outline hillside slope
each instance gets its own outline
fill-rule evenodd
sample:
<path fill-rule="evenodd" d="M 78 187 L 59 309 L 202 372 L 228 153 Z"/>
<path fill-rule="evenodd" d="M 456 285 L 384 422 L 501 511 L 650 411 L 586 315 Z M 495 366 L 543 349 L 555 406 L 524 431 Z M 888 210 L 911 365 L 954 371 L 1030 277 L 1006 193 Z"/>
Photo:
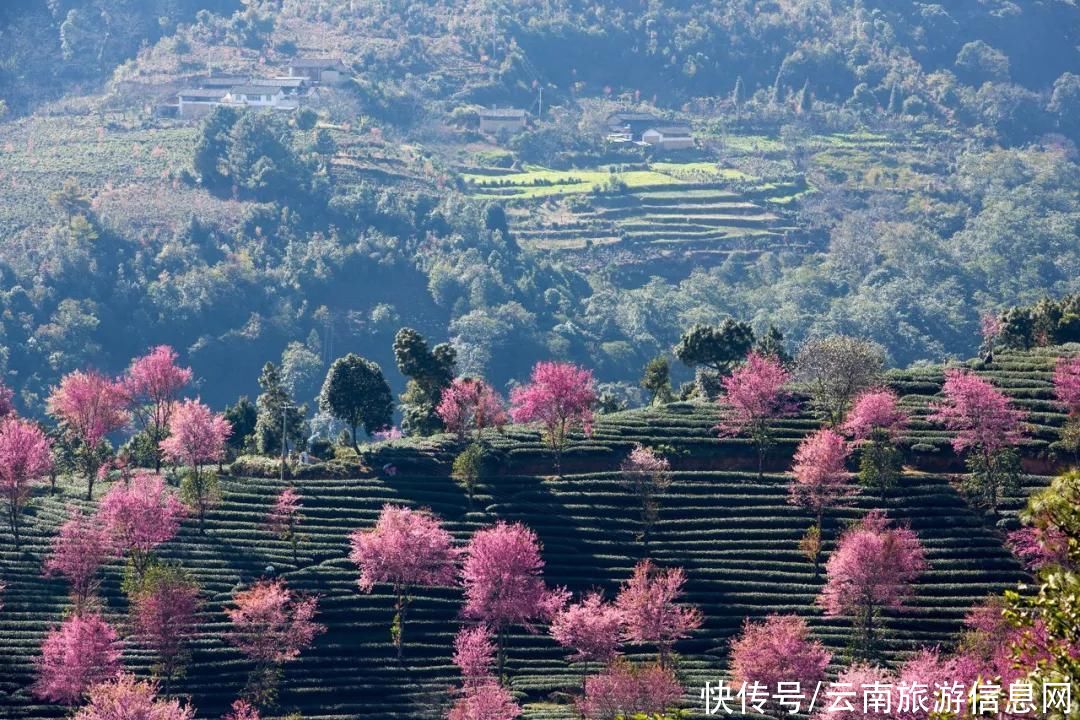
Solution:
<path fill-rule="evenodd" d="M 356 587 L 356 570 L 346 558 L 350 531 L 371 525 L 384 502 L 427 507 L 442 516 L 458 541 L 498 518 L 521 520 L 535 529 L 543 542 L 547 579 L 576 591 L 599 587 L 612 596 L 644 551 L 635 537 L 637 512 L 613 469 L 631 442 L 667 443 L 683 450 L 649 552 L 659 562 L 686 568 L 689 600 L 700 605 L 707 619 L 702 629 L 682 645 L 679 669 L 691 703 L 701 682 L 723 675 L 728 640 L 745 618 L 786 611 L 806 616 L 816 634 L 835 652 L 842 653 L 848 638 L 847 623 L 823 618 L 813 603 L 820 584 L 796 547 L 811 518 L 787 503 L 787 476 L 770 471 L 760 483 L 752 472 L 723 469 L 746 464 L 741 442 L 713 438 L 714 410 L 707 406 L 678 403 L 664 409 L 621 413 L 602 417 L 591 440 L 579 438 L 566 460 L 563 479 L 548 477 L 549 460 L 531 429 L 516 427 L 494 441 L 506 458 L 502 470 L 488 478 L 473 506 L 443 470 L 453 444 L 446 438 L 413 446 L 378 446 L 371 463 L 396 462 L 401 472 L 387 479 L 362 470 L 354 479 L 300 479 L 295 482 L 305 500 L 300 568 L 293 565 L 289 548 L 264 529 L 264 518 L 281 483 L 276 479 L 229 477 L 223 482 L 224 500 L 209 516 L 205 536 L 189 522 L 161 554 L 182 563 L 202 582 L 208 601 L 189 676 L 180 684 L 206 718 L 217 717 L 243 686 L 249 666 L 219 638 L 226 624 L 222 610 L 236 586 L 253 581 L 270 563 L 293 587 L 320 595 L 320 618 L 331 630 L 286 671 L 280 709 L 326 720 L 368 714 L 374 706 L 387 718 L 439 717 L 456 673 L 449 656 L 461 595 L 449 589 L 419 592 L 410 611 L 404 667 L 397 666 L 388 631 L 393 601 L 384 588 L 363 596 Z M 886 619 L 886 655 L 896 661 L 920 646 L 952 643 L 966 609 L 988 594 L 998 592 L 1025 577 L 1022 567 L 1003 546 L 1001 533 L 970 507 L 951 485 L 946 435 L 916 420 L 904 441 L 911 461 L 897 493 L 884 500 L 864 494 L 826 520 L 826 538 L 870 507 L 884 507 L 895 519 L 911 523 L 926 546 L 931 569 L 919 580 L 912 610 Z M 57 496 L 39 495 L 29 513 L 24 551 L 16 554 L 5 536 L 0 555 L 0 574 L 8 585 L 0 620 L 0 704 L 9 718 L 62 717 L 63 708 L 36 704 L 26 689 L 33 677 L 33 659 L 47 626 L 61 618 L 66 603 L 64 583 L 40 576 L 48 539 L 63 519 L 65 505 L 84 505 L 78 484 L 65 486 Z M 547 636 L 518 633 L 510 641 L 508 670 L 530 718 L 571 718 L 563 702 L 580 680 L 580 669 L 566 664 L 563 653 Z M 1026 461 L 1052 470 L 1052 446 L 1062 414 L 1048 402 L 1051 353 L 1007 354 L 978 372 L 991 377 L 1028 411 L 1034 439 L 1025 449 Z M 893 373 L 889 382 L 904 393 L 904 403 L 918 412 L 940 388 L 941 368 Z M 102 590 L 107 615 L 122 624 L 121 568 L 112 565 Z M 777 464 L 816 422 L 802 416 L 784 421 Z M 1033 474 L 1026 477 L 1022 494 L 1008 499 L 1006 514 L 1049 478 Z M 129 644 L 124 663 L 146 673 L 149 656 Z M 925 464 L 941 465 L 947 474 L 914 469 Z"/>

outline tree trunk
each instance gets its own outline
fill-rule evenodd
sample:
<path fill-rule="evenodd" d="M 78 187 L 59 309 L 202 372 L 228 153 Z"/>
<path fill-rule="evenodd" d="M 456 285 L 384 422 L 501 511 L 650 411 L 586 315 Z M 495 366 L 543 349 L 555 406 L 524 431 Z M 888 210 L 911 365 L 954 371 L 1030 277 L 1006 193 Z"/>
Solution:
<path fill-rule="evenodd" d="M 397 623 L 397 633 L 395 638 L 397 659 L 400 664 L 403 658 L 403 647 L 406 605 L 407 601 L 402 593 L 399 592 L 396 605 Z"/>
<path fill-rule="evenodd" d="M 504 684 L 505 660 L 505 630 L 500 628 L 497 633 L 496 637 L 497 649 L 497 676 L 500 684 Z"/>
<path fill-rule="evenodd" d="M 763 465 L 765 454 L 765 447 L 764 443 L 758 442 L 758 478 L 759 482 L 763 480 Z"/>
<path fill-rule="evenodd" d="M 86 465 L 86 470 L 88 486 L 86 500 L 92 502 L 94 481 L 97 471 L 96 463 L 94 461 L 88 450 L 87 452 Z"/>
<path fill-rule="evenodd" d="M 196 493 L 196 502 L 198 506 L 199 524 L 199 528 L 200 534 L 205 534 L 205 512 L 206 508 L 205 489 L 202 484 L 200 469 L 198 465 L 193 468 L 194 476 L 194 486 Z"/>
<path fill-rule="evenodd" d="M 16 506 L 14 502 L 12 502 L 9 509 L 9 516 L 14 542 L 15 551 L 20 551 L 20 538 L 18 528 L 18 522 Z"/>
<path fill-rule="evenodd" d="M 872 658 L 874 647 L 874 632 L 873 621 L 874 607 L 872 603 L 868 603 L 865 609 L 864 628 L 863 659 L 868 661 Z"/>

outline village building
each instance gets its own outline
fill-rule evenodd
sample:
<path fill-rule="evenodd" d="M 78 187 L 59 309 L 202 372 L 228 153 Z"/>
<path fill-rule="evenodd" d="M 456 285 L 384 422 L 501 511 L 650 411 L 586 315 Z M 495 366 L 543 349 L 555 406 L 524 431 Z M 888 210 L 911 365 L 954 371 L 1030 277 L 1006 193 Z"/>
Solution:
<path fill-rule="evenodd" d="M 629 140 L 639 139 L 644 131 L 661 123 L 661 119 L 651 113 L 633 112 L 617 112 L 607 116 L 606 125 L 610 133 L 614 135 L 624 135 Z"/>
<path fill-rule="evenodd" d="M 229 89 L 225 98 L 225 102 L 257 107 L 272 107 L 284 100 L 284 92 L 281 88 L 256 83 L 238 85 Z"/>
<path fill-rule="evenodd" d="M 527 122 L 527 114 L 525 110 L 516 108 L 490 108 L 479 111 L 479 128 L 481 132 L 492 133 L 515 133 L 525 129 Z"/>
<path fill-rule="evenodd" d="M 181 90 L 177 94 L 176 114 L 182 118 L 199 118 L 208 114 L 215 107 L 221 104 L 228 92 L 228 88 L 193 88 Z"/>
<path fill-rule="evenodd" d="M 694 141 L 691 128 L 686 125 L 673 125 L 667 126 L 652 127 L 642 133 L 641 138 L 644 143 L 663 150 L 673 150 L 686 149 L 694 147 Z"/>
<path fill-rule="evenodd" d="M 250 76 L 222 75 L 211 75 L 207 76 L 202 76 L 194 80 L 195 86 L 201 88 L 223 88 L 227 89 L 250 81 Z"/>
<path fill-rule="evenodd" d="M 259 78 L 251 82 L 255 84 L 268 87 L 276 87 L 281 89 L 285 96 L 290 97 L 299 95 L 308 88 L 310 81 L 305 77 L 275 77 L 273 78 Z"/>
<path fill-rule="evenodd" d="M 311 83 L 332 85 L 342 82 L 348 74 L 349 70 L 340 59 L 330 58 L 296 58 L 287 63 L 287 75 L 291 77 L 300 77 L 308 79 Z"/>

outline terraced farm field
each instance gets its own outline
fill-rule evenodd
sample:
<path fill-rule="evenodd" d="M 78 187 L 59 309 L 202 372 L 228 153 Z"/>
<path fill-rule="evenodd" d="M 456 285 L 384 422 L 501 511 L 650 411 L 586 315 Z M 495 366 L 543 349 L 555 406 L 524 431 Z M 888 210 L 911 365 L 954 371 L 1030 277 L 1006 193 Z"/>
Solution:
<path fill-rule="evenodd" d="M 368 457 L 371 467 L 392 460 L 401 470 L 395 477 L 381 477 L 357 466 L 351 479 L 296 479 L 305 502 L 300 564 L 294 567 L 289 547 L 262 526 L 280 481 L 231 476 L 223 481 L 223 502 L 209 514 L 205 536 L 189 521 L 161 555 L 181 562 L 202 582 L 207 598 L 204 633 L 195 647 L 192 668 L 179 690 L 192 696 L 202 718 L 216 718 L 243 686 L 249 666 L 219 638 L 227 623 L 222 611 L 235 587 L 252 582 L 269 563 L 294 587 L 320 595 L 319 620 L 331 628 L 299 661 L 286 667 L 280 713 L 297 710 L 310 719 L 365 717 L 420 718 L 443 716 L 448 687 L 457 681 L 449 653 L 460 606 L 460 592 L 448 589 L 419 592 L 411 606 L 405 660 L 399 667 L 388 635 L 393 601 L 384 588 L 365 596 L 356 588 L 356 570 L 346 558 L 350 531 L 371 526 L 384 502 L 428 507 L 443 517 L 458 541 L 498 518 L 523 521 L 536 530 L 543 542 L 547 581 L 578 591 L 600 586 L 610 597 L 645 551 L 635 539 L 637 513 L 614 469 L 632 442 L 666 443 L 682 450 L 649 550 L 657 561 L 686 568 L 689 600 L 702 606 L 706 624 L 680 647 L 679 672 L 693 708 L 699 683 L 720 678 L 725 670 L 727 642 L 745 618 L 790 611 L 806 617 L 816 634 L 839 655 L 847 643 L 847 623 L 823 618 L 812 602 L 821 584 L 795 547 L 811 518 L 787 503 L 787 476 L 771 471 L 761 481 L 744 467 L 750 450 L 739 440 L 718 440 L 711 429 L 717 416 L 708 405 L 677 403 L 665 408 L 603 416 L 591 438 L 578 438 L 564 462 L 565 478 L 550 477 L 550 460 L 533 429 L 517 426 L 491 441 L 503 459 L 485 480 L 473 506 L 445 472 L 455 446 L 450 438 L 378 446 Z M 912 611 L 886 618 L 887 658 L 899 660 L 921 645 L 952 643 L 967 607 L 1023 578 L 1022 568 L 1003 546 L 1000 530 L 968 506 L 952 485 L 946 434 L 916 420 L 904 439 L 910 465 L 898 490 L 887 499 L 862 495 L 826 520 L 827 552 L 839 528 L 872 506 L 884 506 L 893 518 L 910 522 L 926 546 L 931 569 L 919 579 Z M 1 535 L 0 574 L 8 585 L 0 618 L 0 704 L 7 719 L 63 717 L 63 708 L 39 705 L 27 694 L 35 652 L 49 624 L 63 616 L 66 600 L 62 581 L 43 578 L 40 569 L 48 538 L 63 519 L 65 504 L 83 505 L 76 483 L 54 497 L 39 493 L 28 516 L 24 551 L 15 553 L 6 534 Z M 531 719 L 575 717 L 564 702 L 580 681 L 580 668 L 568 664 L 551 638 L 520 632 L 510 638 L 508 666 L 513 688 Z M 1051 353 L 1005 354 L 977 372 L 992 378 L 1029 412 L 1033 439 L 1024 447 L 1028 461 L 1048 463 L 1063 415 L 1050 401 Z M 892 373 L 890 383 L 904 394 L 904 404 L 921 413 L 940 388 L 941 368 Z M 106 614 L 120 624 L 125 605 L 119 587 L 120 567 L 112 565 L 102 590 Z M 802 415 L 783 421 L 777 463 L 817 422 Z M 125 664 L 145 673 L 151 659 L 133 644 L 125 651 Z M 1047 483 L 1045 475 L 1031 474 L 1007 507 L 1014 511 L 1027 491 Z M 945 467 L 939 472 L 918 468 L 936 463 Z"/>
<path fill-rule="evenodd" d="M 768 249 L 791 248 L 795 244 L 788 236 L 795 230 L 787 217 L 789 201 L 807 188 L 798 181 L 758 184 L 737 170 L 704 163 L 655 163 L 647 170 L 513 173 L 488 177 L 483 182 L 506 184 L 472 187 L 480 191 L 478 196 L 505 199 L 512 232 L 524 246 L 550 251 L 573 251 L 596 246 L 657 252 L 701 252 L 723 256 L 733 253 L 754 255 Z M 617 191 L 606 189 L 604 183 L 613 178 L 624 185 Z"/>

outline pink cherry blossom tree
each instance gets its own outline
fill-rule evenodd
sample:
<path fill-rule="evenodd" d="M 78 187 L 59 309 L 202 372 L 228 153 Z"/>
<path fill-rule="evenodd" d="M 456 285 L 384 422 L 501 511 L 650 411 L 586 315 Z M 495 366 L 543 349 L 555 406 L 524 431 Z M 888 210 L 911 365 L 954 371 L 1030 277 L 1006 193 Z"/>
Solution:
<path fill-rule="evenodd" d="M 902 465 L 902 457 L 895 445 L 896 435 L 907 425 L 908 416 L 899 406 L 899 398 L 889 389 L 879 388 L 866 391 L 857 397 L 843 427 L 844 431 L 852 436 L 860 450 L 860 465 L 859 478 L 864 485 L 877 488 L 884 494 L 895 485 L 899 478 Z"/>
<path fill-rule="evenodd" d="M 894 691 L 895 701 L 893 705 L 893 714 L 889 717 L 898 720 L 927 720 L 942 695 L 941 686 L 950 686 L 955 682 L 960 682 L 969 689 L 976 677 L 968 677 L 966 673 L 959 668 L 955 658 L 944 655 L 936 648 L 925 648 L 918 651 L 901 665 L 898 671 Z M 914 688 L 918 685 L 926 688 L 925 700 L 918 699 L 913 692 L 907 692 L 908 698 L 906 704 L 902 688 Z"/>
<path fill-rule="evenodd" d="M 42 646 L 42 655 L 36 660 L 37 680 L 32 689 L 35 695 L 43 700 L 70 705 L 78 701 L 92 685 L 111 679 L 120 672 L 120 647 L 117 632 L 98 613 L 71 614 L 60 626 L 50 629 Z"/>
<path fill-rule="evenodd" d="M 814 515 L 816 526 L 821 530 L 824 513 L 837 505 L 854 491 L 850 483 L 845 463 L 849 450 L 844 438 L 833 430 L 821 429 L 805 438 L 796 450 L 789 489 L 789 502 L 806 509 Z M 818 568 L 815 560 L 815 574 Z"/>
<path fill-rule="evenodd" d="M 392 635 L 400 661 L 403 651 L 405 617 L 413 589 L 417 587 L 450 586 L 456 584 L 456 565 L 460 552 L 453 544 L 452 536 L 442 528 L 437 517 L 429 512 L 386 504 L 383 508 L 374 528 L 367 530 L 357 530 L 350 536 L 351 548 L 350 558 L 360 569 L 359 586 L 363 592 L 370 592 L 376 584 L 390 584 L 396 599 Z"/>
<path fill-rule="evenodd" d="M 1055 367 L 1053 378 L 1055 396 L 1060 403 L 1065 406 L 1070 415 L 1080 412 L 1080 356 L 1058 358 Z"/>
<path fill-rule="evenodd" d="M 793 615 L 777 615 L 773 614 L 758 624 L 747 619 L 739 636 L 731 642 L 731 674 L 736 683 L 762 683 L 774 692 L 779 682 L 798 681 L 801 687 L 813 687 L 825 678 L 825 671 L 832 656 L 822 643 L 811 639 L 805 620 Z M 773 710 L 780 714 L 779 709 L 774 705 Z"/>
<path fill-rule="evenodd" d="M 260 714 L 256 708 L 247 701 L 242 699 L 236 699 L 231 706 L 230 712 L 225 715 L 222 720 L 261 720 Z"/>
<path fill-rule="evenodd" d="M 851 616 L 855 621 L 855 649 L 864 660 L 873 657 L 876 651 L 875 620 L 882 610 L 902 611 L 912 594 L 915 580 L 928 568 L 923 547 L 916 534 L 908 528 L 892 526 L 882 511 L 871 511 L 859 523 L 842 533 L 826 567 L 827 581 L 817 601 L 828 616 Z"/>
<path fill-rule="evenodd" d="M 33 485 L 43 480 L 48 474 L 52 466 L 50 443 L 44 432 L 34 423 L 10 415 L 0 418 L 0 487 L 16 551 L 20 548 L 19 522 L 23 509 L 30 498 Z"/>
<path fill-rule="evenodd" d="M 953 449 L 958 453 L 968 451 L 968 466 L 971 473 L 972 490 L 992 512 L 996 512 L 1000 494 L 1018 483 L 1020 473 L 1019 456 L 1011 446 L 1021 440 L 1023 413 L 1013 407 L 1007 397 L 987 381 L 967 371 L 954 369 L 946 372 L 943 390 L 945 400 L 934 407 L 928 419 L 943 425 L 955 433 L 952 442 Z"/>
<path fill-rule="evenodd" d="M 470 689 L 465 690 L 447 715 L 448 720 L 512 720 L 520 716 L 522 711 L 509 691 L 493 679 Z"/>
<path fill-rule="evenodd" d="M 683 695 L 683 690 L 674 674 L 670 669 L 655 665 L 637 665 L 618 660 L 602 672 L 586 679 L 584 696 L 578 703 L 578 710 L 586 720 L 611 720 L 616 718 L 665 717 L 670 710 L 678 705 Z"/>
<path fill-rule="evenodd" d="M 1051 522 L 1038 523 L 1011 531 L 1007 534 L 1007 545 L 1018 558 L 1022 560 L 1030 570 L 1037 571 L 1047 567 L 1069 565 L 1069 536 Z"/>
<path fill-rule="evenodd" d="M 293 564 L 299 567 L 298 554 L 298 546 L 300 538 L 299 529 L 301 518 L 302 499 L 299 493 L 292 487 L 287 487 L 278 494 L 272 507 L 266 519 L 266 526 L 272 533 L 282 540 L 290 544 L 292 552 Z"/>
<path fill-rule="evenodd" d="M 170 540 L 175 536 L 186 513 L 186 509 L 174 493 L 167 489 L 161 476 L 145 472 L 137 472 L 128 485 L 118 483 L 113 485 L 99 503 L 97 514 L 116 551 L 128 554 L 136 579 L 141 579 L 151 560 L 153 551 L 160 545 Z"/>
<path fill-rule="evenodd" d="M 615 601 L 615 607 L 622 616 L 624 640 L 634 645 L 649 644 L 657 646 L 660 666 L 666 668 L 669 657 L 676 642 L 688 636 L 703 623 L 703 617 L 699 609 L 681 602 L 686 575 L 681 568 L 662 569 L 655 566 L 651 560 L 646 559 L 636 565 L 630 579 L 623 584 Z"/>
<path fill-rule="evenodd" d="M 188 466 L 192 470 L 184 485 L 185 494 L 197 512 L 201 531 L 205 531 L 205 513 L 216 500 L 216 478 L 203 471 L 203 465 L 224 460 L 227 441 L 232 432 L 232 427 L 223 415 L 213 413 L 208 407 L 197 400 L 188 399 L 177 405 L 171 416 L 168 437 L 161 441 L 160 445 L 166 457 L 173 462 Z"/>
<path fill-rule="evenodd" d="M 958 645 L 954 660 L 957 679 L 969 685 L 977 679 L 1000 678 L 1003 687 L 1025 678 L 1030 670 L 1052 663 L 1052 653 L 1062 650 L 1074 659 L 1080 657 L 1080 645 L 1074 641 L 1070 647 L 1059 647 L 1060 639 L 1052 639 L 1048 636 L 1045 624 L 1037 620 L 1032 625 L 1016 626 L 1006 615 L 1007 604 L 999 597 L 992 597 L 969 610 L 964 619 L 965 630 Z"/>
<path fill-rule="evenodd" d="M 487 624 L 496 635 L 498 652 L 498 678 L 502 678 L 505 665 L 506 634 L 511 627 L 521 625 L 532 631 L 535 622 L 548 620 L 565 604 L 568 594 L 563 590 L 549 590 L 542 576 L 544 564 L 538 539 L 534 531 L 519 523 L 509 524 L 501 521 L 494 526 L 476 532 L 466 549 L 462 573 L 465 597 L 464 617 Z"/>
<path fill-rule="evenodd" d="M 647 549 L 650 533 L 659 516 L 660 496 L 671 485 L 670 462 L 650 448 L 636 444 L 621 465 L 623 484 L 633 492 L 638 501 L 642 530 L 639 536 Z"/>
<path fill-rule="evenodd" d="M 790 413 L 794 406 L 784 388 L 790 379 L 789 373 L 776 358 L 751 351 L 745 363 L 722 380 L 725 393 L 716 400 L 724 416 L 717 428 L 721 434 L 730 436 L 742 434 L 749 435 L 757 448 L 759 480 L 763 478 L 763 464 L 768 449 L 774 442 L 772 426 L 776 419 Z"/>
<path fill-rule="evenodd" d="M 492 668 L 495 663 L 497 650 L 491 630 L 485 625 L 461 628 L 455 638 L 454 647 L 453 662 L 460 668 L 466 688 L 494 679 Z"/>
<path fill-rule="evenodd" d="M 491 630 L 485 624 L 461 629 L 455 638 L 453 661 L 461 669 L 463 680 L 459 698 L 448 715 L 450 719 L 465 720 L 510 720 L 520 715 L 521 711 L 508 691 L 500 685 L 492 671 L 497 650 Z"/>
<path fill-rule="evenodd" d="M 857 441 L 864 441 L 870 439 L 875 431 L 883 431 L 892 437 L 906 426 L 909 419 L 907 414 L 899 406 L 899 397 L 892 391 L 885 388 L 878 388 L 864 391 L 856 399 L 842 428 Z"/>
<path fill-rule="evenodd" d="M 551 362 L 539 362 L 533 368 L 529 384 L 515 388 L 511 394 L 511 417 L 515 423 L 539 422 L 542 426 L 545 440 L 555 455 L 556 474 L 561 474 L 561 459 L 571 430 L 580 425 L 586 435 L 591 434 L 593 419 L 592 409 L 597 399 L 594 377 L 590 371 L 569 363 Z"/>
<path fill-rule="evenodd" d="M 985 356 L 991 353 L 997 340 L 1001 335 L 1004 325 L 999 317 L 991 312 L 983 312 L 980 317 L 980 333 L 982 341 L 979 353 Z"/>
<path fill-rule="evenodd" d="M 94 685 L 89 690 L 87 704 L 76 713 L 73 720 L 194 720 L 194 710 L 189 706 L 183 706 L 176 700 L 158 699 L 157 694 L 158 688 L 154 682 L 138 680 L 135 676 L 128 673 L 122 673 L 114 679 Z"/>
<path fill-rule="evenodd" d="M 249 681 L 248 693 L 259 702 L 271 701 L 276 692 L 276 683 L 281 665 L 296 659 L 304 649 L 308 648 L 326 627 L 314 621 L 318 603 L 315 596 L 299 596 L 289 589 L 283 579 L 264 580 L 234 594 L 232 607 L 226 609 L 226 614 L 231 624 L 227 639 L 257 665 Z"/>
<path fill-rule="evenodd" d="M 180 390 L 191 381 L 193 374 L 191 369 L 178 366 L 176 362 L 178 355 L 170 346 L 162 345 L 154 348 L 147 354 L 133 360 L 121 382 L 135 417 L 148 437 L 154 455 L 155 471 L 160 472 L 162 455 L 159 444 L 167 435 L 173 409 L 178 398 Z"/>
<path fill-rule="evenodd" d="M 50 553 L 44 564 L 45 576 L 61 575 L 69 581 L 75 613 L 80 613 L 86 610 L 99 585 L 98 572 L 101 567 L 114 553 L 114 547 L 110 535 L 98 516 L 85 514 L 80 508 L 72 507 L 69 511 L 69 517 L 52 540 Z"/>
<path fill-rule="evenodd" d="M 197 583 L 176 565 L 157 564 L 151 567 L 132 594 L 130 612 L 133 635 L 143 646 L 152 651 L 157 661 L 155 670 L 164 680 L 167 694 L 172 681 L 184 673 L 189 657 L 188 646 L 197 634 L 197 614 L 201 605 L 200 589 Z"/>
<path fill-rule="evenodd" d="M 75 371 L 64 376 L 58 387 L 54 388 L 48 400 L 49 413 L 64 423 L 80 444 L 79 453 L 88 484 L 87 499 L 92 499 L 94 482 L 101 462 L 100 444 L 108 434 L 123 427 L 128 422 L 127 396 L 121 384 L 95 371 Z"/>
<path fill-rule="evenodd" d="M 501 427 L 507 423 L 507 415 L 503 401 L 498 392 L 482 379 L 458 378 L 448 387 L 443 389 L 436 411 L 448 430 L 456 434 L 463 441 L 470 431 L 475 432 L 475 437 L 478 442 L 484 429 L 491 427 Z"/>
<path fill-rule="evenodd" d="M 614 605 L 605 602 L 601 592 L 590 592 L 579 602 L 570 604 L 555 615 L 550 623 L 550 635 L 563 647 L 574 650 L 568 660 L 581 663 L 583 692 L 589 662 L 607 663 L 615 658 L 619 645 L 622 626 L 622 615 Z"/>
<path fill-rule="evenodd" d="M 1057 360 L 1053 377 L 1055 394 L 1058 401 L 1068 412 L 1068 417 L 1059 434 L 1061 446 L 1073 452 L 1074 460 L 1080 458 L 1080 355 L 1069 358 L 1063 357 Z"/>

